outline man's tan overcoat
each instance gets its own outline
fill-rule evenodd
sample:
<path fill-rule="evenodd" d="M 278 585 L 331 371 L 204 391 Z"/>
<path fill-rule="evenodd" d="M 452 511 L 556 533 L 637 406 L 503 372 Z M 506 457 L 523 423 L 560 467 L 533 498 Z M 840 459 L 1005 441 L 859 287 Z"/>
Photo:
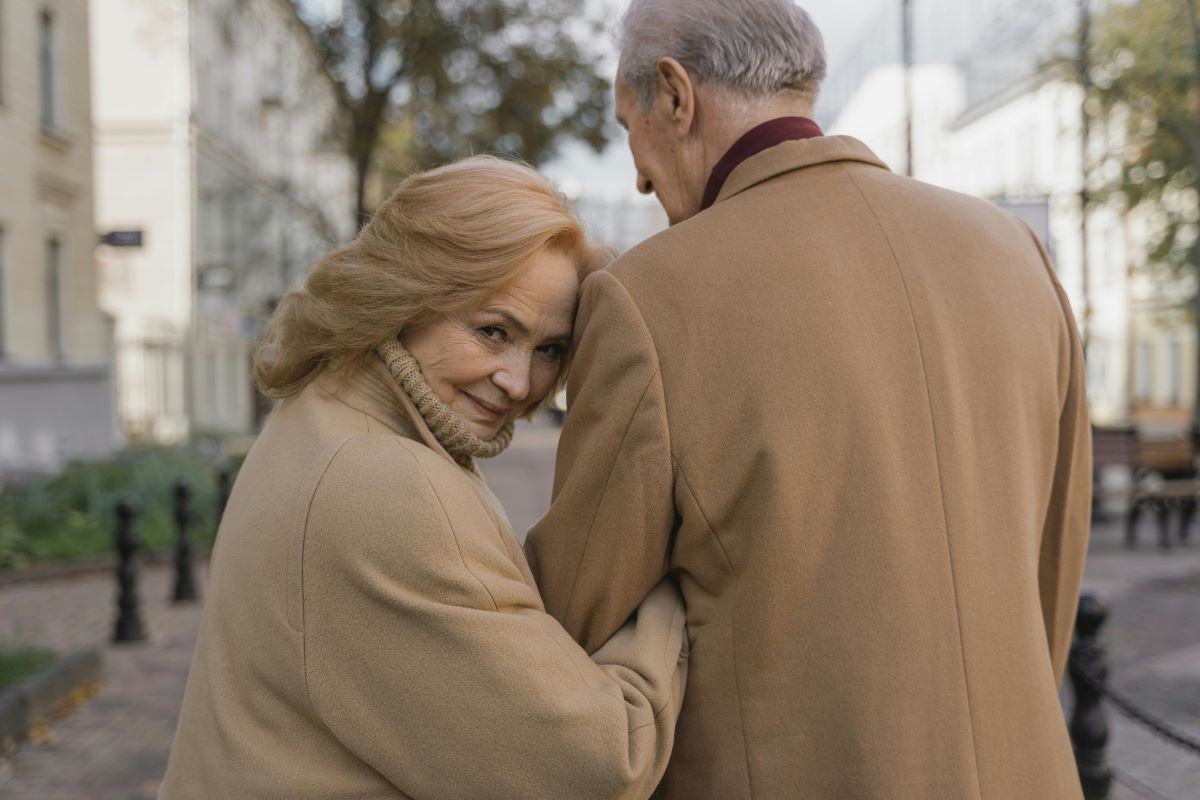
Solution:
<path fill-rule="evenodd" d="M 681 695 L 684 614 L 675 589 L 658 587 L 631 622 L 591 659 L 544 610 L 522 552 L 477 471 L 463 469 L 443 450 L 381 362 L 374 358 L 348 383 L 326 375 L 277 408 L 241 470 L 216 542 L 202 629 L 160 799 L 269 800 L 532 798 L 646 798 L 666 767 Z"/>
<path fill-rule="evenodd" d="M 1041 248 L 1025 225 L 988 204 L 894 175 L 859 141 L 831 137 L 783 143 L 746 160 L 732 172 L 715 205 L 643 244 L 585 282 L 552 510 L 533 530 L 527 548 L 548 609 L 591 651 L 616 630 L 647 590 L 671 569 L 681 574 L 692 644 L 688 691 L 664 788 L 671 799 L 1064 800 L 1081 794 L 1058 696 L 1081 578 L 1089 520 L 1090 448 L 1081 349 L 1066 298 Z"/>

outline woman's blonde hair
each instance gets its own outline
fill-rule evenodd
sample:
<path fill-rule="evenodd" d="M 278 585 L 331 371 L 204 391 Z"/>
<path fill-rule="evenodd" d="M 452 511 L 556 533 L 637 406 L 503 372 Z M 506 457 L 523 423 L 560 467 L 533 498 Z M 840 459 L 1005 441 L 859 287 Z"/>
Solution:
<path fill-rule="evenodd" d="M 437 318 L 478 306 L 520 277 L 531 257 L 549 248 L 573 258 L 581 279 L 608 260 L 608 251 L 590 245 L 566 198 L 538 173 L 524 165 L 488 156 L 476 156 L 408 177 L 382 205 L 353 242 L 324 256 L 315 266 L 301 289 L 288 293 L 275 310 L 255 358 L 254 376 L 263 394 L 276 399 L 296 394 L 324 370 L 360 365 L 373 348 L 406 330 Z M 558 386 L 565 377 L 565 363 Z"/>

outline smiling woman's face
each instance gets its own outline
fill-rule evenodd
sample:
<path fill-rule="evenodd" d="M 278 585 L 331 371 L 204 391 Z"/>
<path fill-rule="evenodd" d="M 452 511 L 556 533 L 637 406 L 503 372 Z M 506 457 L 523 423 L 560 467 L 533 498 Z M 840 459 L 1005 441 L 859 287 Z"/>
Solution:
<path fill-rule="evenodd" d="M 543 400 L 557 381 L 564 358 L 569 348 L 579 285 L 574 262 L 566 255 L 549 249 L 532 258 L 526 270 L 512 285 L 489 298 L 481 307 L 439 319 L 401 334 L 401 343 L 413 355 L 430 387 L 481 439 L 490 440 L 506 425 Z"/>

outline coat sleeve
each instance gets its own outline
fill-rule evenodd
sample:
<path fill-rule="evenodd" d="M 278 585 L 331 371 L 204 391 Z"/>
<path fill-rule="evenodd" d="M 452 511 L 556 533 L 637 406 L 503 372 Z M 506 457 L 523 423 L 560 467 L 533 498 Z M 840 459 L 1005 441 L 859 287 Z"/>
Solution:
<path fill-rule="evenodd" d="M 1049 650 L 1056 680 L 1061 688 L 1073 631 L 1090 531 L 1092 483 L 1091 429 L 1087 402 L 1084 354 L 1068 299 L 1054 275 L 1048 256 L 1034 237 L 1049 274 L 1063 314 L 1067 335 L 1062 355 L 1065 387 L 1060 415 L 1051 495 L 1043 530 L 1039 558 L 1039 591 Z"/>
<path fill-rule="evenodd" d="M 569 411 L 559 442 L 552 507 L 527 537 L 526 549 L 547 608 L 590 653 L 600 646 L 622 623 L 645 594 L 669 571 L 671 538 L 676 526 L 673 464 L 659 356 L 637 306 L 620 281 L 608 272 L 597 272 L 585 280 L 577 322 L 575 354 L 568 383 Z"/>
<path fill-rule="evenodd" d="M 544 610 L 536 590 L 524 579 L 482 502 L 460 475 L 448 479 L 410 446 L 360 435 L 344 445 L 327 470 L 312 501 L 305 536 L 302 586 L 304 671 L 311 707 L 334 737 L 406 795 L 421 798 L 646 798 L 665 771 L 686 673 L 683 607 L 676 588 L 667 582 L 653 590 L 632 619 L 591 659 Z"/>

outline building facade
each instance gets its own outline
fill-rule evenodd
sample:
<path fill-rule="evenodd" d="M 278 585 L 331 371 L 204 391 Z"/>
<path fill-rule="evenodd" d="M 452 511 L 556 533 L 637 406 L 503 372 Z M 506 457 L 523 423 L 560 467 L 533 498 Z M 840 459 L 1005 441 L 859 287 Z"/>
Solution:
<path fill-rule="evenodd" d="M 111 381 L 112 331 L 97 303 L 93 209 L 93 172 L 87 5 L 76 0 L 11 0 L 0 4 L 0 475 L 58 470 L 68 459 L 102 456 L 117 444 Z"/>
<path fill-rule="evenodd" d="M 275 301 L 304 278 L 318 256 L 354 236 L 354 171 L 340 144 L 341 108 L 334 84 L 322 70 L 316 47 L 289 0 L 92 0 L 98 226 L 114 244 L 101 246 L 102 304 L 116 319 L 120 422 L 131 439 L 171 442 L 194 435 L 235 436 L 255 433 L 265 410 L 250 379 L 252 351 Z"/>
<path fill-rule="evenodd" d="M 1147 263 L 1147 229 L 1154 222 L 1152 211 L 1127 212 L 1119 200 L 1088 206 L 1085 226 L 1083 192 L 1086 171 L 1090 190 L 1117 177 L 1123 145 L 1120 127 L 1090 126 L 1085 167 L 1082 91 L 1078 85 L 1038 75 L 1038 66 L 1068 47 L 1078 5 L 1071 0 L 1042 0 L 1035 9 L 975 0 L 962 4 L 955 21 L 958 50 L 939 50 L 936 61 L 919 58 L 911 73 L 913 145 L 912 173 L 917 179 L 998 202 L 1029 222 L 1051 252 L 1060 280 L 1069 297 L 1087 347 L 1089 392 L 1093 421 L 1099 425 L 1136 424 L 1143 427 L 1183 427 L 1191 423 L 1195 384 L 1196 325 L 1180 311 L 1192 287 L 1164 278 Z M 834 92 L 818 106 L 827 130 L 859 137 L 899 172 L 905 168 L 904 68 L 895 61 L 864 65 L 857 55 L 841 73 L 834 73 Z"/>

